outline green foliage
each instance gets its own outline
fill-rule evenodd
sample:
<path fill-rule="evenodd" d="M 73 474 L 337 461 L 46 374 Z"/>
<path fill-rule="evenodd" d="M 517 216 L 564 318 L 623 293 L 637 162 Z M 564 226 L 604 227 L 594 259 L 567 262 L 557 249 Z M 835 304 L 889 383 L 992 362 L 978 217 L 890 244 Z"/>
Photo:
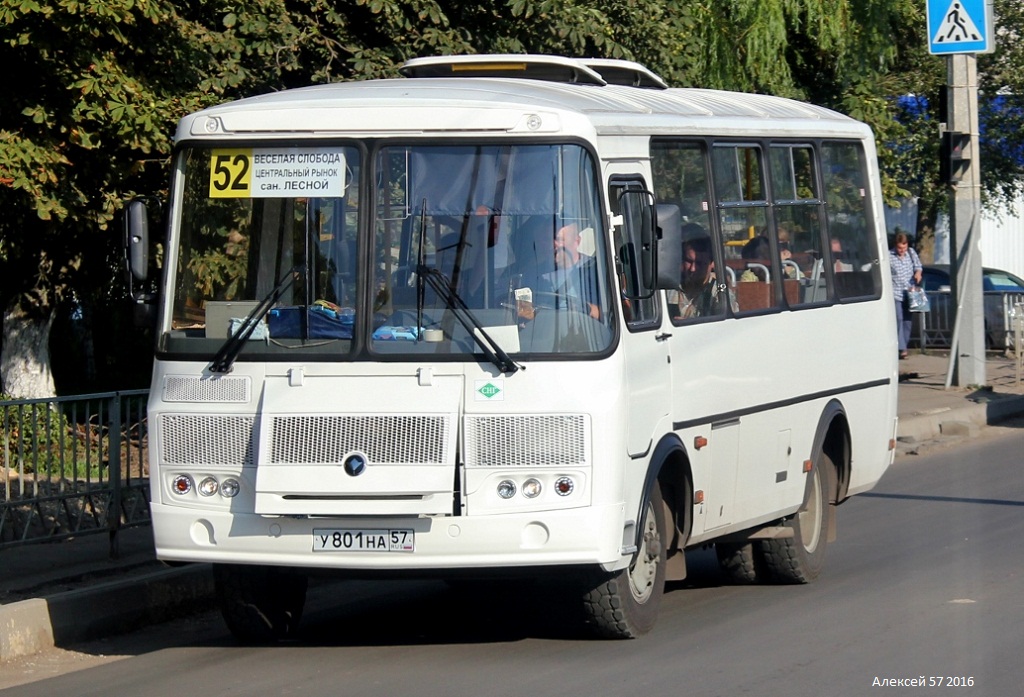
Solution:
<path fill-rule="evenodd" d="M 143 78 L 126 70 L 120 56 L 134 52 L 130 35 L 152 27 L 152 3 L 123 0 L 96 2 L 8 2 L 0 14 L 0 59 L 6 67 L 5 101 L 0 108 L 0 204 L 5 212 L 0 231 L 4 243 L 1 263 L 0 298 L 5 306 L 19 296 L 24 310 L 42 317 L 67 293 L 70 281 L 89 260 L 89 251 L 106 246 L 98 234 L 110 224 L 118 207 L 122 186 L 152 153 L 167 152 L 170 114 L 160 117 L 159 109 L 167 104 L 159 95 L 145 94 Z"/>
<path fill-rule="evenodd" d="M 979 110 L 987 129 L 981 147 L 982 181 L 988 204 L 1010 204 L 1024 189 L 1024 38 L 1021 33 L 1024 22 L 1024 4 L 1017 0 L 996 0 L 995 11 L 998 26 L 995 39 L 996 49 L 993 53 L 979 56 L 978 66 L 980 87 Z"/>
<path fill-rule="evenodd" d="M 920 0 L 691 0 L 505 0 L 475 3 L 444 0 L 222 0 L 8 0 L 0 5 L 0 59 L 5 67 L 5 96 L 0 112 L 0 308 L 17 300 L 28 313 L 43 317 L 62 302 L 96 303 L 117 287 L 120 238 L 114 222 L 124 202 L 135 194 L 163 195 L 168 180 L 171 139 L 176 121 L 184 114 L 220 101 L 303 85 L 344 80 L 397 76 L 397 67 L 408 58 L 425 55 L 492 52 L 525 52 L 621 58 L 642 62 L 674 85 L 762 92 L 808 100 L 863 119 L 876 130 L 887 200 L 911 193 L 938 205 L 944 192 L 937 184 L 938 113 L 911 123 L 898 121 L 892 96 L 913 93 L 935 98 L 945 80 L 943 60 L 928 55 L 923 4 Z M 996 54 L 980 58 L 983 93 L 1024 94 L 1023 5 L 1017 0 L 996 0 L 1001 33 Z M 1018 190 L 1024 178 L 1019 159 L 1024 117 L 1005 112 L 993 120 L 1000 133 L 983 155 L 983 184 L 987 195 L 1004 198 Z"/>

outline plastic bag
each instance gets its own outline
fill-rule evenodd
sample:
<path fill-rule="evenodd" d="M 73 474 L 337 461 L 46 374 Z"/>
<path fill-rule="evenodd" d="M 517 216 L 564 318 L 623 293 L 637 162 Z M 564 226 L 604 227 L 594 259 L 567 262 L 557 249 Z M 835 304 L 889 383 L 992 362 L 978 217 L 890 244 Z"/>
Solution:
<path fill-rule="evenodd" d="M 921 287 L 913 287 L 907 290 L 908 306 L 910 312 L 925 313 L 929 312 L 930 308 L 930 302 L 926 292 Z"/>

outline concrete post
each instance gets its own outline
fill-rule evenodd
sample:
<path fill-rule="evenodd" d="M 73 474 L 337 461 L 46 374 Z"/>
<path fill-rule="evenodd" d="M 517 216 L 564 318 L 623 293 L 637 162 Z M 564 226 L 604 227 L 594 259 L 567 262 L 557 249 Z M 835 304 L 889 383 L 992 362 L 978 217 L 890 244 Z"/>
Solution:
<path fill-rule="evenodd" d="M 948 57 L 948 101 L 947 130 L 970 134 L 970 145 L 959 182 L 952 184 L 950 220 L 951 229 L 950 252 L 953 301 L 956 310 L 953 350 L 950 365 L 955 374 L 955 385 L 962 386 L 986 384 L 986 367 L 982 281 L 982 261 L 979 243 L 981 231 L 981 191 L 980 176 L 976 57 L 972 54 L 953 54 Z"/>

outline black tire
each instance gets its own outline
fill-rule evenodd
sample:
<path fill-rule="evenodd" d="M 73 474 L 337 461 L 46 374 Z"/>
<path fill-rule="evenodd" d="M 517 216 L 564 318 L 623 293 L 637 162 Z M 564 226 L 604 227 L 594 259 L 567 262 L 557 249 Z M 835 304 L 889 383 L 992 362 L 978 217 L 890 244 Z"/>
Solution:
<path fill-rule="evenodd" d="M 655 484 L 652 494 L 646 506 L 641 525 L 642 532 L 638 550 L 630 566 L 612 574 L 602 574 L 597 579 L 597 583 L 589 585 L 584 594 L 584 608 L 588 627 L 597 635 L 605 638 L 624 639 L 636 638 L 650 631 L 656 622 L 661 599 L 664 593 L 667 537 L 665 508 L 659 485 Z"/>
<path fill-rule="evenodd" d="M 305 602 L 308 581 L 306 576 L 275 567 L 232 565 L 215 564 L 213 568 L 216 596 L 226 625 L 236 639 L 243 644 L 264 644 L 277 642 L 294 637 L 297 632 Z"/>
<path fill-rule="evenodd" d="M 715 543 L 715 549 L 721 573 L 729 583 L 740 585 L 753 584 L 763 580 L 767 574 L 760 543 L 752 542 L 744 543 Z"/>
<path fill-rule="evenodd" d="M 833 467 L 832 460 L 823 452 L 809 474 L 810 486 L 803 505 L 796 515 L 785 521 L 784 525 L 793 530 L 793 538 L 764 540 L 761 544 L 765 563 L 774 580 L 780 583 L 799 584 L 807 583 L 817 578 L 824 567 L 828 537 L 827 530 L 829 501 L 828 497 L 826 468 Z"/>

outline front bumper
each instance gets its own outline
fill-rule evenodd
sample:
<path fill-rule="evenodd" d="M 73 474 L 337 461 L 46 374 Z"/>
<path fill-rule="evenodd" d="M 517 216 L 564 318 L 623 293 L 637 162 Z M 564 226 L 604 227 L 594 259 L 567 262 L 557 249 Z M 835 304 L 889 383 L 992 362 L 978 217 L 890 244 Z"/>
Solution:
<path fill-rule="evenodd" d="M 632 526 L 626 526 L 623 505 L 591 506 L 560 511 L 482 516 L 392 517 L 276 517 L 169 506 L 153 502 L 152 515 L 157 557 L 165 561 L 276 565 L 296 568 L 370 571 L 484 569 L 570 565 L 597 565 L 609 572 L 626 566 L 629 562 Z M 313 529 L 369 529 L 398 528 L 415 530 L 415 552 L 313 552 Z"/>

